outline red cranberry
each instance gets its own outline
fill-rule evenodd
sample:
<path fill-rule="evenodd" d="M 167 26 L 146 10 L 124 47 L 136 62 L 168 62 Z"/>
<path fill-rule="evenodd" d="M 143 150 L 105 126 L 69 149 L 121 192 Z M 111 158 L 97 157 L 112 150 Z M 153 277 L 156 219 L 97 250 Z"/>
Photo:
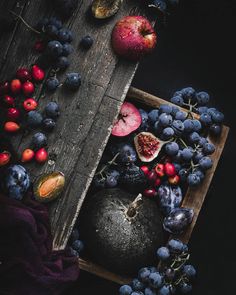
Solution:
<path fill-rule="evenodd" d="M 43 80 L 45 76 L 45 72 L 37 65 L 33 65 L 32 70 L 32 76 L 35 81 L 39 82 Z"/>
<path fill-rule="evenodd" d="M 144 165 L 145 166 L 141 166 L 140 168 L 144 173 L 146 176 L 149 172 L 149 170 L 148 166 Z"/>
<path fill-rule="evenodd" d="M 144 190 L 143 194 L 145 197 L 152 198 L 156 196 L 157 194 L 156 190 L 152 188 L 148 188 Z"/>
<path fill-rule="evenodd" d="M 48 157 L 48 153 L 45 148 L 40 148 L 35 154 L 35 160 L 39 163 L 43 163 L 47 161 Z"/>
<path fill-rule="evenodd" d="M 21 81 L 19 79 L 15 79 L 11 81 L 11 83 L 10 88 L 12 93 L 15 94 L 19 94 L 21 90 L 22 86 Z"/>
<path fill-rule="evenodd" d="M 32 82 L 28 81 L 26 82 L 22 85 L 22 89 L 25 96 L 29 96 L 33 94 L 34 90 L 34 84 Z"/>
<path fill-rule="evenodd" d="M 176 171 L 175 166 L 171 163 L 166 163 L 164 167 L 165 174 L 168 176 L 172 176 L 176 175 Z"/>
<path fill-rule="evenodd" d="M 156 180 L 157 176 L 157 175 L 155 171 L 156 170 L 152 170 L 148 173 L 147 178 L 150 184 L 154 184 Z"/>
<path fill-rule="evenodd" d="M 16 73 L 16 77 L 19 79 L 20 79 L 21 82 L 25 82 L 29 80 L 31 80 L 31 78 L 32 78 L 29 70 L 25 68 L 19 68 Z"/>
<path fill-rule="evenodd" d="M 26 111 L 31 111 L 36 109 L 38 104 L 36 100 L 32 98 L 30 98 L 26 99 L 23 103 L 23 106 Z"/>
<path fill-rule="evenodd" d="M 18 109 L 14 108 L 9 108 L 7 114 L 8 119 L 12 120 L 13 121 L 17 121 L 15 120 L 19 119 L 20 113 Z"/>
<path fill-rule="evenodd" d="M 156 173 L 158 177 L 163 177 L 165 174 L 164 169 L 164 165 L 159 163 L 155 168 Z"/>
<path fill-rule="evenodd" d="M 9 106 L 14 106 L 15 103 L 15 99 L 12 97 L 8 95 L 4 95 L 3 100 L 4 103 Z"/>

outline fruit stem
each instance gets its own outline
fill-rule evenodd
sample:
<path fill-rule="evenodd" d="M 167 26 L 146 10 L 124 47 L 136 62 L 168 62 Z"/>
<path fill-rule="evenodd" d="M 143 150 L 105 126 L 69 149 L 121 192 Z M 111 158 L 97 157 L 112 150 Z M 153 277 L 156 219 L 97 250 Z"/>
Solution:
<path fill-rule="evenodd" d="M 102 167 L 100 171 L 99 171 L 94 175 L 99 175 L 99 173 L 102 177 L 103 175 L 103 171 L 104 173 L 106 169 L 107 169 L 112 165 L 116 165 L 115 161 L 116 159 L 119 155 L 119 153 L 117 153 L 111 160 L 106 163 L 108 164 L 106 164 Z"/>
<path fill-rule="evenodd" d="M 25 25 L 25 26 L 35 33 L 40 34 L 42 33 L 38 31 L 29 25 L 22 17 L 11 10 L 9 10 L 9 12 L 21 20 Z"/>
<path fill-rule="evenodd" d="M 129 219 L 135 217 L 137 213 L 137 209 L 143 204 L 143 199 L 142 194 L 138 194 L 138 195 L 135 199 L 129 206 L 126 212 L 126 214 Z"/>
<path fill-rule="evenodd" d="M 182 138 L 179 138 L 180 142 L 187 148 L 188 146 L 187 145 Z"/>

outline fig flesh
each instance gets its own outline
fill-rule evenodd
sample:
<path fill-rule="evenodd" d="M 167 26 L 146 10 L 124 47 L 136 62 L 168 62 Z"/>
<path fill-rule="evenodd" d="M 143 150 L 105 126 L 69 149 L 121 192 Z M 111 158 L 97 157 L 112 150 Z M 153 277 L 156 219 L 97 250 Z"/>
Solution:
<path fill-rule="evenodd" d="M 141 132 L 135 136 L 134 141 L 135 146 L 137 153 L 139 157 L 142 162 L 150 162 L 154 160 L 158 155 L 162 147 L 165 142 L 161 140 L 149 132 Z"/>

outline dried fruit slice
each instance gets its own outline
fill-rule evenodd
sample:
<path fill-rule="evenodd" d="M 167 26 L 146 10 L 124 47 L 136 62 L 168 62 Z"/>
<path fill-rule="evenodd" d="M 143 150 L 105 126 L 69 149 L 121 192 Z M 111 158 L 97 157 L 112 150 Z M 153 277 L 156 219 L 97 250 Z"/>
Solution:
<path fill-rule="evenodd" d="M 154 160 L 158 155 L 162 147 L 166 142 L 163 141 L 153 135 L 152 133 L 148 132 L 142 132 L 135 136 L 134 141 L 135 146 L 137 153 L 139 157 L 142 162 L 150 162 Z"/>
<path fill-rule="evenodd" d="M 132 104 L 128 102 L 124 102 L 122 106 L 119 114 L 118 117 L 115 122 L 112 131 L 112 135 L 121 137 L 129 134 L 137 129 L 138 129 L 141 124 L 142 120 L 141 116 L 137 108 Z"/>
<path fill-rule="evenodd" d="M 103 19 L 108 18 L 116 14 L 120 7 L 122 2 L 122 0 L 94 0 L 92 6 L 92 12 L 94 17 L 99 19 Z"/>
<path fill-rule="evenodd" d="M 53 173 L 49 173 L 41 175 L 35 182 L 34 185 L 34 194 L 36 199 L 40 202 L 47 202 L 51 201 L 57 197 L 62 191 L 65 183 L 65 178 L 62 172 L 53 172 Z"/>

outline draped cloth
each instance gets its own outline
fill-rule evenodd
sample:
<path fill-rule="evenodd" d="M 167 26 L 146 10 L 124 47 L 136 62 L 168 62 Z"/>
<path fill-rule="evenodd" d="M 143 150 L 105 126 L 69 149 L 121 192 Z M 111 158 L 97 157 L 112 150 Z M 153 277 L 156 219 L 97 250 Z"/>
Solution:
<path fill-rule="evenodd" d="M 33 200 L 27 195 L 24 202 L 16 201 L 2 195 L 0 195 L 0 294 L 19 295 L 55 295 L 62 294 L 70 284 L 77 280 L 79 275 L 78 260 L 70 254 L 68 250 L 58 251 L 52 251 L 52 237 L 50 232 L 50 228 L 48 212 L 46 206 Z"/>

